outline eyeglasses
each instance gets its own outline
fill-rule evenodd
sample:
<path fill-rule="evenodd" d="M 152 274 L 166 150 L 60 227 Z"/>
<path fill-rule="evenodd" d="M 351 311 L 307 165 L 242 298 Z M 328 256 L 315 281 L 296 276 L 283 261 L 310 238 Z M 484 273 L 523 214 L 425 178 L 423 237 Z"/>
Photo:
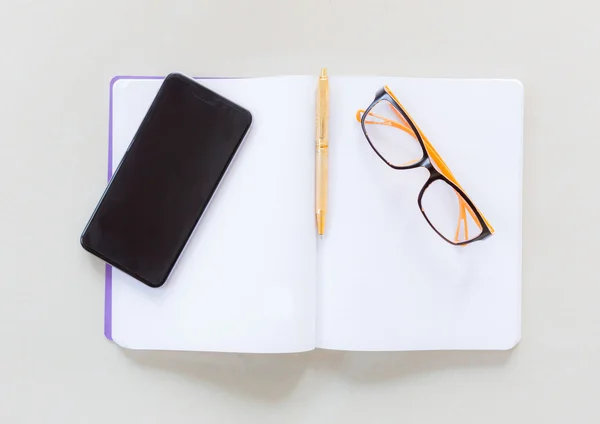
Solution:
<path fill-rule="evenodd" d="M 394 169 L 401 170 L 423 167 L 429 171 L 430 176 L 422 188 L 418 197 L 418 205 L 426 220 L 436 233 L 450 244 L 457 245 L 464 245 L 487 238 L 495 232 L 493 228 L 464 191 L 444 161 L 389 88 L 386 86 L 377 92 L 374 100 L 366 110 L 359 110 L 355 118 L 360 122 L 364 133 L 369 143 L 377 155 L 388 165 Z"/>

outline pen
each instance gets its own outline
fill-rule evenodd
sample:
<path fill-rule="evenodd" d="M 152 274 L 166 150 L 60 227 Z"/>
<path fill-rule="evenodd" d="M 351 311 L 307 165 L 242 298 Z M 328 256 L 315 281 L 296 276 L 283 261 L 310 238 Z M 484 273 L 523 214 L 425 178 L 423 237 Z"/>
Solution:
<path fill-rule="evenodd" d="M 325 228 L 327 205 L 328 179 L 328 130 L 329 108 L 329 87 L 326 67 L 323 68 L 318 79 L 316 109 L 316 202 L 315 206 L 316 212 L 317 231 L 318 235 L 323 235 Z"/>

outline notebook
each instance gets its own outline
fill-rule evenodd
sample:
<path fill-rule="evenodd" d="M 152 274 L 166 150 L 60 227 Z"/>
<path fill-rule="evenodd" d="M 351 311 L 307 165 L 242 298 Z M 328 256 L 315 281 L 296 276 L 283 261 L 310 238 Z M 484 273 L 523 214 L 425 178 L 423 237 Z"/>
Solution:
<path fill-rule="evenodd" d="M 435 350 L 500 350 L 513 348 L 521 338 L 521 254 L 523 114 L 523 86 L 516 80 L 330 76 L 329 210 L 325 237 L 317 238 L 315 224 L 315 75 L 220 79 L 200 78 L 202 84 L 252 111 L 253 126 L 167 283 L 155 290 L 107 265 L 106 275 L 105 335 L 122 347 L 136 349 L 264 353 L 302 352 L 317 348 L 369 351 Z M 497 231 L 491 238 L 461 248 L 446 243 L 429 227 L 417 205 L 417 197 L 427 177 L 426 170 L 394 170 L 383 163 L 369 145 L 355 116 L 358 109 L 367 108 L 380 88 L 387 84 L 447 163 L 462 186 Z M 108 172 L 111 177 L 160 86 L 163 78 L 122 76 L 111 80 Z"/>

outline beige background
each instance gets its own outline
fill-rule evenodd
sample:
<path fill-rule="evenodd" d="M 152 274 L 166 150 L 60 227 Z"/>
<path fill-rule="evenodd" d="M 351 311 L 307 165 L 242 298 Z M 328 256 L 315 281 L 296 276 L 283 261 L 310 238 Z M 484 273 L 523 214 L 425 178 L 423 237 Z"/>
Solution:
<path fill-rule="evenodd" d="M 598 276 L 598 176 L 600 96 L 598 55 L 600 40 L 596 3 L 583 1 L 380 1 L 181 1 L 177 7 L 157 1 L 4 0 L 0 7 L 0 53 L 2 84 L 0 91 L 1 194 L 0 413 L 1 423 L 217 422 L 410 423 L 599 422 L 598 383 L 600 376 L 600 282 Z M 346 353 L 319 351 L 304 355 L 268 356 L 125 352 L 103 338 L 103 265 L 79 248 L 78 237 L 105 185 L 106 164 L 108 81 L 115 74 L 163 74 L 176 69 L 193 75 L 266 75 L 317 72 L 322 65 L 337 74 L 384 74 L 404 76 L 515 77 L 525 83 L 525 134 L 523 340 L 513 352 Z"/>

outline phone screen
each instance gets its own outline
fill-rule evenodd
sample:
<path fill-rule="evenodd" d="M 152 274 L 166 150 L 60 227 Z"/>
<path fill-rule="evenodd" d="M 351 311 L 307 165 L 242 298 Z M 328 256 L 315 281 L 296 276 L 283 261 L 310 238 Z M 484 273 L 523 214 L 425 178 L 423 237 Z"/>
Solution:
<path fill-rule="evenodd" d="M 251 124 L 251 113 L 183 75 L 171 74 L 166 78 L 91 218 L 81 238 L 82 247 L 148 285 L 157 288 L 164 284 L 215 191 Z"/>

